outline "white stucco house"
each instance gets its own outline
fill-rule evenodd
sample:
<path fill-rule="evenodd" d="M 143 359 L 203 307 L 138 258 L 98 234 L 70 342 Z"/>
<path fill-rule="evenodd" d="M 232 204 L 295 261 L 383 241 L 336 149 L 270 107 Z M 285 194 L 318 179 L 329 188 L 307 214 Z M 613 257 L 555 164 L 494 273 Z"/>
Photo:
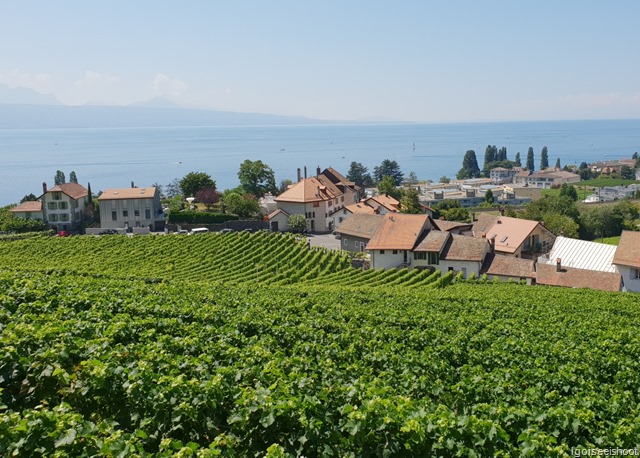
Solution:
<path fill-rule="evenodd" d="M 158 189 L 154 187 L 141 188 L 135 187 L 129 188 L 115 188 L 104 190 L 98 199 L 100 206 L 101 228 L 108 229 L 146 228 L 151 231 L 162 230 L 165 219 L 161 204 Z"/>
<path fill-rule="evenodd" d="M 640 292 L 640 232 L 628 231 L 623 231 L 613 259 L 613 263 L 621 274 L 624 288 L 628 291 Z"/>

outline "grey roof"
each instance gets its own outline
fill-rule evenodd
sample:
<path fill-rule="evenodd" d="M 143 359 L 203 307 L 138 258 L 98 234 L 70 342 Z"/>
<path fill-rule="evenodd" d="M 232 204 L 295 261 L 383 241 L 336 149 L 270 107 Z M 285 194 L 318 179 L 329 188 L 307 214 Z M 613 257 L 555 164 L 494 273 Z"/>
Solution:
<path fill-rule="evenodd" d="M 548 256 L 538 258 L 538 263 L 555 265 L 558 258 L 561 259 L 561 266 L 605 272 L 617 272 L 616 268 L 612 263 L 617 246 L 587 241 L 558 236 Z"/>

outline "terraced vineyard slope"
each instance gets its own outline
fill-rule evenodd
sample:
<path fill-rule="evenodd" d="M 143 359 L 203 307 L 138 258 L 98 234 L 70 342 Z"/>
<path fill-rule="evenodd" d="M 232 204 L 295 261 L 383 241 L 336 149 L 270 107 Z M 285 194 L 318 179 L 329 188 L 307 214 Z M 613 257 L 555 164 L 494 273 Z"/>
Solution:
<path fill-rule="evenodd" d="M 147 281 L 180 280 L 202 282 L 221 282 L 227 284 L 265 284 L 278 285 L 298 283 L 349 284 L 355 286 L 370 286 L 374 276 L 378 284 L 388 283 L 422 286 L 437 280 L 439 274 L 429 277 L 424 272 L 401 270 L 382 270 L 366 272 L 353 269 L 346 254 L 322 248 L 308 248 L 305 238 L 298 238 L 290 234 L 256 233 L 237 232 L 226 234 L 215 233 L 193 236 L 123 236 L 43 237 L 0 242 L 0 265 L 7 268 L 46 272 L 70 272 L 98 277 L 147 279 Z"/>

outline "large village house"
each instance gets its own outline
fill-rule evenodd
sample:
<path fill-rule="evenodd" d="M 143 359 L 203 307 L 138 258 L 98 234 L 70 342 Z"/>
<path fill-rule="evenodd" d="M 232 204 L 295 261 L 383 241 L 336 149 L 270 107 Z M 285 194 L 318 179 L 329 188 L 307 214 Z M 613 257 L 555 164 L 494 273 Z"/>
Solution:
<path fill-rule="evenodd" d="M 347 206 L 358 202 L 360 198 L 360 188 L 332 168 L 328 168 L 321 172 L 318 166 L 316 176 L 302 178 L 298 168 L 298 182 L 292 185 L 285 191 L 275 198 L 278 209 L 270 214 L 267 219 L 270 223 L 272 230 L 287 230 L 283 227 L 284 217 L 297 214 L 304 215 L 308 221 L 308 229 L 312 232 L 325 232 L 334 230 L 333 219 L 329 217 L 330 214 Z"/>
<path fill-rule="evenodd" d="M 29 214 L 33 218 L 42 219 L 52 229 L 56 231 L 76 231 L 80 229 L 80 226 L 89 197 L 87 188 L 75 183 L 69 183 L 57 185 L 49 190 L 45 182 L 43 185 L 43 193 L 38 199 L 40 204 L 42 218 L 37 210 L 38 204 L 34 202 L 29 203 L 25 203 L 13 209 L 16 216 Z"/>
<path fill-rule="evenodd" d="M 410 267 L 412 262 L 412 251 L 432 227 L 432 219 L 426 215 L 418 215 L 395 213 L 391 213 L 383 216 L 384 219 L 367 245 L 371 258 L 371 264 L 373 268 Z"/>
<path fill-rule="evenodd" d="M 98 198 L 100 209 L 101 229 L 120 229 L 139 228 L 136 232 L 158 231 L 163 229 L 165 220 L 161 205 L 159 192 L 156 187 L 139 188 L 133 186 L 129 188 L 114 188 L 103 191 Z"/>
<path fill-rule="evenodd" d="M 495 239 L 495 253 L 504 255 L 534 259 L 538 256 L 550 250 L 555 239 L 555 235 L 543 226 L 540 222 L 510 217 L 482 214 L 474 224 L 472 231 L 475 237 L 491 239 Z"/>

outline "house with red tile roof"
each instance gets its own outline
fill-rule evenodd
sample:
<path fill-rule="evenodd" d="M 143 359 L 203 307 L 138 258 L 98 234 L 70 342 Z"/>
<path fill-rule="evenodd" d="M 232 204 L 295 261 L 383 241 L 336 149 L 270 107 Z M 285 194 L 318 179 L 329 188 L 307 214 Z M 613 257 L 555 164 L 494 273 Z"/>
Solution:
<path fill-rule="evenodd" d="M 286 190 L 275 198 L 278 209 L 282 210 L 290 215 L 299 214 L 304 215 L 308 221 L 308 229 L 312 232 L 322 232 L 334 230 L 333 219 L 328 216 L 334 212 L 359 201 L 360 189 L 354 183 L 349 181 L 336 170 L 329 168 L 321 172 L 318 167 L 316 176 L 300 178 L 298 182 L 292 185 Z"/>
<path fill-rule="evenodd" d="M 19 218 L 32 219 L 43 220 L 44 218 L 42 205 L 42 201 L 26 201 L 10 209 L 10 211 L 15 217 Z"/>
<path fill-rule="evenodd" d="M 383 216 L 384 219 L 367 245 L 371 258 L 371 264 L 373 268 L 411 267 L 412 261 L 412 251 L 425 236 L 432 226 L 432 219 L 425 214 L 419 215 L 396 213 L 390 213 Z"/>
<path fill-rule="evenodd" d="M 549 251 L 553 245 L 556 236 L 537 221 L 501 216 L 483 214 L 474 222 L 472 233 L 474 237 L 491 239 L 495 239 L 495 253 L 504 255 L 534 259 L 541 254 Z"/>
<path fill-rule="evenodd" d="M 89 197 L 87 188 L 77 183 L 67 183 L 58 185 L 48 190 L 46 183 L 43 183 L 43 194 L 38 198 L 42 203 L 43 216 L 44 220 L 51 229 L 58 231 L 74 231 L 79 229 Z"/>
<path fill-rule="evenodd" d="M 437 269 L 445 273 L 449 271 L 462 272 L 465 279 L 472 274 L 478 276 L 484 261 L 491 248 L 489 242 L 485 239 L 466 236 L 443 231 L 431 230 L 426 236 L 413 250 L 413 260 L 412 267 Z"/>
<path fill-rule="evenodd" d="M 526 259 L 492 253 L 486 256 L 480 271 L 481 276 L 487 274 L 487 278 L 491 280 L 497 279 L 501 281 L 523 281 L 528 285 L 532 285 L 536 279 L 535 261 L 531 259 Z"/>
<path fill-rule="evenodd" d="M 536 283 L 539 285 L 569 287 L 574 288 L 586 288 L 607 291 L 620 291 L 622 288 L 622 277 L 619 273 L 598 271 L 568 267 L 563 266 L 559 259 L 556 265 L 544 264 L 538 264 L 536 274 Z"/>
<path fill-rule="evenodd" d="M 136 228 L 146 228 L 152 231 L 163 230 L 165 220 L 161 204 L 159 190 L 155 187 L 132 187 L 126 188 L 113 188 L 104 190 L 99 197 L 101 224 L 101 229 Z"/>
<path fill-rule="evenodd" d="M 623 231 L 614 255 L 612 263 L 616 266 L 622 277 L 624 288 L 629 291 L 640 292 L 640 232 L 628 231 Z"/>

